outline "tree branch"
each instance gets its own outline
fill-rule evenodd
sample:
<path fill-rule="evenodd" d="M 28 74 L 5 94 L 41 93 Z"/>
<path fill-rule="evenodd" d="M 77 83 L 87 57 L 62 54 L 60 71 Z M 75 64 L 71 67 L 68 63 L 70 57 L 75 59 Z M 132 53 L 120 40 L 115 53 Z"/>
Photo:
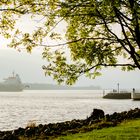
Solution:
<path fill-rule="evenodd" d="M 105 20 L 101 14 L 100 13 L 98 9 L 96 9 L 99 15 L 102 19 L 104 23 L 106 28 L 109 32 L 110 33 L 114 36 L 117 40 L 128 53 L 130 54 L 130 52 L 125 46 L 122 40 L 120 39 L 119 39 L 117 35 L 111 31 L 111 28 L 110 30 Z"/>
<path fill-rule="evenodd" d="M 90 71 L 99 66 L 110 67 L 128 67 L 128 66 L 133 68 L 137 68 L 138 67 L 134 64 L 97 64 L 91 67 L 86 69 L 79 72 L 80 74 Z"/>
<path fill-rule="evenodd" d="M 96 37 L 98 38 L 94 37 L 96 38 L 92 37 L 90 38 L 79 38 L 81 39 L 74 40 L 67 42 L 53 45 L 40 44 L 36 44 L 36 45 L 46 47 L 52 47 L 63 46 L 74 43 L 84 40 L 102 40 L 115 41 L 114 39 L 102 37 Z"/>
<path fill-rule="evenodd" d="M 127 36 L 123 25 L 122 26 L 122 21 L 121 21 L 118 11 L 117 13 L 117 9 L 118 8 L 114 7 L 114 10 L 119 21 L 122 28 L 122 31 L 125 38 L 131 51 L 130 52 L 131 56 L 133 59 L 138 68 L 140 69 L 140 65 L 135 55 L 136 54 L 137 54 L 135 51 L 134 47 L 132 46 Z M 139 58 L 139 55 L 138 56 Z"/>

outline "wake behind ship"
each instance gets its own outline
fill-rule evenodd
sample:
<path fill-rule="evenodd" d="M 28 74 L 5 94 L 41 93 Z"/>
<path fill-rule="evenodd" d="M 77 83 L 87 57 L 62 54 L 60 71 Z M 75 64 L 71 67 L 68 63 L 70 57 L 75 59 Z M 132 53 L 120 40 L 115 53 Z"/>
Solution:
<path fill-rule="evenodd" d="M 23 86 L 24 87 L 18 74 L 14 74 L 14 73 L 13 71 L 13 75 L 9 77 L 4 79 L 4 82 L 1 82 L 0 85 L 0 92 L 4 92 L 2 91 L 9 92 L 18 92 L 23 90 Z"/>

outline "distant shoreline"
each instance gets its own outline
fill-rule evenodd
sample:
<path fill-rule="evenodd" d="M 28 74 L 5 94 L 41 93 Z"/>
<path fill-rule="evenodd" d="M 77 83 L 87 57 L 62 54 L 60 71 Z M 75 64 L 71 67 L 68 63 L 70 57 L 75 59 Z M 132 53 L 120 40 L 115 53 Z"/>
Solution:
<path fill-rule="evenodd" d="M 103 89 L 99 86 L 86 86 L 82 87 L 78 86 L 77 87 L 71 86 L 57 85 L 50 84 L 36 83 L 24 83 L 25 89 L 30 90 L 99 90 Z"/>

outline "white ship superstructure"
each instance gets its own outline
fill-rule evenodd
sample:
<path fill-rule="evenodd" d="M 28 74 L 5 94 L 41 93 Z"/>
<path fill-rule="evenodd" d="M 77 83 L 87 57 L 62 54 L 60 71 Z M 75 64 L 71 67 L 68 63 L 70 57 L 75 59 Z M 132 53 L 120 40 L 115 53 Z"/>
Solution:
<path fill-rule="evenodd" d="M 8 92 L 13 91 L 22 91 L 23 89 L 23 85 L 20 78 L 18 74 L 15 74 L 13 71 L 13 75 L 9 77 L 4 79 L 4 82 L 0 83 L 0 91 L 10 91 Z"/>

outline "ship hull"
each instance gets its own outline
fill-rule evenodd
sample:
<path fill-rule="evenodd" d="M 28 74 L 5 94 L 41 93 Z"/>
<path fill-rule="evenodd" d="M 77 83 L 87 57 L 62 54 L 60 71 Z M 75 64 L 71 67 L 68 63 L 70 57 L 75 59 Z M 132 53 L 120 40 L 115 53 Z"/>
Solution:
<path fill-rule="evenodd" d="M 7 84 L 0 84 L 0 92 L 19 92 L 23 90 L 23 86 L 21 85 L 16 85 L 12 84 L 14 85 L 10 84 L 9 85 Z"/>

